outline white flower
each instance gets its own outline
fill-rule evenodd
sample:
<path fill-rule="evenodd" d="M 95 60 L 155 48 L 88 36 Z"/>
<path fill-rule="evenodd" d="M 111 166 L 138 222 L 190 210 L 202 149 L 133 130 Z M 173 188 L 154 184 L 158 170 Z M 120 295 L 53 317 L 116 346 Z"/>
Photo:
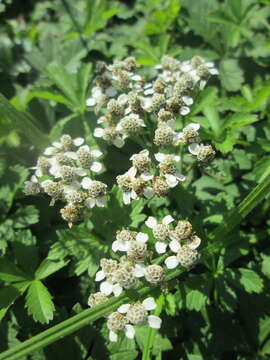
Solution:
<path fill-rule="evenodd" d="M 122 137 L 119 134 L 115 133 L 113 138 L 112 140 L 112 144 L 119 148 L 123 147 L 124 145 L 124 141 Z M 101 138 L 103 138 L 105 141 L 104 136 L 106 132 L 105 129 L 98 127 L 94 129 L 94 134 L 92 134 L 96 137 Z"/>
<path fill-rule="evenodd" d="M 84 177 L 81 183 L 82 188 L 88 190 L 88 194 L 89 194 L 88 198 L 86 199 L 84 203 L 87 207 L 92 208 L 95 206 L 100 207 L 104 207 L 106 204 L 106 197 L 105 199 L 107 185 L 99 181 L 97 181 L 93 180 L 88 177 Z"/>
<path fill-rule="evenodd" d="M 124 304 L 118 308 L 118 312 L 122 314 L 126 314 L 127 319 L 134 325 L 142 325 L 146 322 L 148 322 L 148 324 L 151 328 L 158 329 L 160 328 L 162 320 L 157 316 L 153 315 L 147 315 L 147 311 L 148 313 L 156 308 L 156 303 L 154 299 L 155 298 L 150 297 L 146 299 L 141 303 L 138 303 L 134 305 L 128 304 Z"/>
<path fill-rule="evenodd" d="M 205 146 L 203 144 L 193 143 L 189 145 L 188 148 L 189 152 L 193 155 L 197 155 L 200 149 L 201 148 Z"/>
<path fill-rule="evenodd" d="M 163 175 L 165 178 L 166 182 L 170 188 L 172 188 L 176 186 L 179 182 L 182 182 L 186 180 L 185 176 L 176 171 L 172 173 L 168 170 L 168 173 L 164 172 L 163 171 Z M 171 161 L 178 162 L 180 161 L 180 157 L 175 155 L 160 153 L 158 153 L 154 155 L 157 161 L 161 162 L 160 163 L 159 167 L 166 170 L 166 163 Z M 167 168 L 170 169 L 170 166 Z"/>
<path fill-rule="evenodd" d="M 129 238 L 123 239 L 123 236 L 119 235 L 122 233 L 120 233 L 116 235 L 116 239 L 112 244 L 112 249 L 115 253 L 117 251 L 126 252 L 129 250 L 130 246 L 130 242 L 131 242 Z M 135 241 L 139 244 L 145 244 L 148 240 L 148 235 L 144 233 L 140 232 L 136 234 Z"/>
<path fill-rule="evenodd" d="M 161 254 L 166 252 L 168 244 L 165 242 L 169 237 L 170 232 L 169 228 L 169 224 L 174 221 L 173 217 L 169 215 L 168 215 L 163 218 L 161 223 L 158 223 L 158 222 L 154 217 L 150 216 L 145 223 L 148 227 L 152 229 L 154 237 L 158 240 L 155 244 L 155 248 L 157 252 L 157 253 Z"/>
<path fill-rule="evenodd" d="M 63 145 L 61 141 L 56 141 L 51 144 L 53 145 L 45 149 L 44 154 L 48 156 L 55 155 L 56 153 L 61 151 Z M 77 147 L 82 145 L 84 143 L 84 139 L 80 137 L 74 139 L 72 139 L 72 143 Z M 67 154 L 69 152 L 64 152 L 64 154 Z"/>
<path fill-rule="evenodd" d="M 103 96 L 103 92 L 102 91 L 99 87 L 93 87 L 92 91 L 91 92 L 92 96 L 86 100 L 86 105 L 88 106 L 92 106 L 96 105 L 100 101 Z"/>
<path fill-rule="evenodd" d="M 179 263 L 185 266 L 184 263 L 191 263 L 195 261 L 198 257 L 198 255 L 196 251 L 196 249 L 200 246 L 201 240 L 198 236 L 194 235 L 186 240 L 184 241 L 185 245 L 181 246 L 179 242 L 175 239 L 171 241 L 169 245 L 172 252 L 176 253 L 176 256 L 170 256 L 165 260 L 165 264 L 169 270 L 178 267 Z"/>

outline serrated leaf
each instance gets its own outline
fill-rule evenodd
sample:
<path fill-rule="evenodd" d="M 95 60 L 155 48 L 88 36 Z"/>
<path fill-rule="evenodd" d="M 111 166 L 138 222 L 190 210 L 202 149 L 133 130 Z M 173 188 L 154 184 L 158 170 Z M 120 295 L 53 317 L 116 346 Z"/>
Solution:
<path fill-rule="evenodd" d="M 18 268 L 17 268 L 15 264 L 11 263 L 10 261 L 3 257 L 0 260 L 0 278 L 2 281 L 11 282 L 15 282 L 27 280 L 28 278 L 26 274 Z"/>
<path fill-rule="evenodd" d="M 220 79 L 223 86 L 226 90 L 231 91 L 235 91 L 239 90 L 241 86 L 244 81 L 243 71 L 242 70 L 238 64 L 237 60 L 232 59 L 228 59 L 226 60 L 222 60 L 219 67 L 220 73 Z"/>
<path fill-rule="evenodd" d="M 37 280 L 34 280 L 29 287 L 27 292 L 26 299 L 26 304 L 28 314 L 33 316 L 34 320 L 43 323 L 49 323 L 49 321 L 53 319 L 53 313 L 55 309 L 54 305 L 52 301 L 52 297 L 47 288 L 43 285 L 41 281 Z"/>
<path fill-rule="evenodd" d="M 0 95 L 0 113 L 2 117 L 5 116 L 10 120 L 17 131 L 21 133 L 24 137 L 28 139 L 31 144 L 35 145 L 37 149 L 44 148 L 48 143 L 48 137 L 44 133 L 44 132 L 39 129 L 37 125 L 37 121 L 29 114 L 24 112 L 19 111 L 13 106 L 11 104 L 1 93 Z"/>
<path fill-rule="evenodd" d="M 37 223 L 39 219 L 39 212 L 33 205 L 29 205 L 20 208 L 10 217 L 14 222 L 14 228 L 18 229 L 27 227 L 28 226 Z"/>
<path fill-rule="evenodd" d="M 233 269 L 227 269 L 226 272 L 226 276 L 227 280 L 237 288 L 244 289 L 246 292 L 251 293 L 260 293 L 263 289 L 263 281 L 261 277 L 254 271 L 249 269 L 241 268 L 240 268 L 232 270 Z"/>
<path fill-rule="evenodd" d="M 236 113 L 225 118 L 225 120 L 223 124 L 223 129 L 233 129 L 240 128 L 242 127 L 256 122 L 258 119 L 257 115 L 246 113 Z"/>
<path fill-rule="evenodd" d="M 261 254 L 262 258 L 261 269 L 262 273 L 270 279 L 270 255 L 268 251 L 268 254 L 264 254 L 264 253 Z"/>
<path fill-rule="evenodd" d="M 47 277 L 56 272 L 68 264 L 69 261 L 59 260 L 61 261 L 54 261 L 49 259 L 45 259 L 39 266 L 35 273 L 35 278 L 41 280 Z"/>

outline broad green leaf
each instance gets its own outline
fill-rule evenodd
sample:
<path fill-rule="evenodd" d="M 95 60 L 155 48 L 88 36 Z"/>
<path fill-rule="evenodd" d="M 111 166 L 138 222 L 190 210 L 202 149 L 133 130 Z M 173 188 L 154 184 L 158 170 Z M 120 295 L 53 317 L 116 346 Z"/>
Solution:
<path fill-rule="evenodd" d="M 39 211 L 32 205 L 26 205 L 28 206 L 20 207 L 11 217 L 14 223 L 14 228 L 18 229 L 27 227 L 28 226 L 37 223 L 39 219 Z"/>
<path fill-rule="evenodd" d="M 9 308 L 16 300 L 20 295 L 22 295 L 29 285 L 28 281 L 24 282 L 22 282 L 14 284 L 15 285 L 6 286 L 1 289 L 0 290 L 0 321 L 2 320 Z"/>
<path fill-rule="evenodd" d="M 223 124 L 223 129 L 235 129 L 240 128 L 247 125 L 251 124 L 259 120 L 257 116 L 258 115 L 255 115 L 247 113 L 236 113 L 225 118 L 225 120 Z"/>
<path fill-rule="evenodd" d="M 1 93 L 0 95 L 0 113 L 1 117 L 6 116 L 12 123 L 14 127 L 20 133 L 32 144 L 39 149 L 43 149 L 48 143 L 48 138 L 43 131 L 38 128 L 36 120 L 33 119 L 30 114 L 23 112 L 19 111 L 14 107 L 10 103 Z"/>
<path fill-rule="evenodd" d="M 39 266 L 35 273 L 35 278 L 39 280 L 41 280 L 47 277 L 56 272 L 68 264 L 69 261 L 59 260 L 61 261 L 54 261 L 49 259 L 45 259 Z"/>
<path fill-rule="evenodd" d="M 269 250 L 267 254 L 263 253 L 261 254 L 262 258 L 262 261 L 261 266 L 262 264 L 261 270 L 264 275 L 270 279 L 270 255 Z"/>
<path fill-rule="evenodd" d="M 0 260 L 0 278 L 2 281 L 9 282 L 15 282 L 28 280 L 28 279 L 27 275 L 18 268 L 17 268 L 15 264 L 12 263 L 4 257 L 3 256 Z"/>
<path fill-rule="evenodd" d="M 223 24 L 228 25 L 235 25 L 235 20 L 232 16 L 231 18 L 230 14 L 229 14 L 222 10 L 218 10 L 211 13 L 207 16 L 207 19 L 211 22 Z"/>
<path fill-rule="evenodd" d="M 14 165 L 16 166 L 11 166 L 5 170 L 4 174 L 1 177 L 1 182 L 2 186 L 0 188 L 0 208 L 1 214 L 5 214 L 9 211 L 13 201 L 18 191 L 22 186 L 23 182 L 27 179 L 28 174 L 28 170 L 23 167 L 19 165 Z"/>
<path fill-rule="evenodd" d="M 28 314 L 33 316 L 34 320 L 43 323 L 49 323 L 49 321 L 53 319 L 53 313 L 55 309 L 54 305 L 52 301 L 52 297 L 47 288 L 43 285 L 41 281 L 37 280 L 34 280 L 29 287 L 27 292 L 26 299 L 26 305 Z"/>
<path fill-rule="evenodd" d="M 227 280 L 237 288 L 244 289 L 246 292 L 251 293 L 260 293 L 263 289 L 263 281 L 261 277 L 254 271 L 249 269 L 240 268 L 232 270 L 233 269 L 227 269 L 227 277 L 226 275 Z"/>
<path fill-rule="evenodd" d="M 237 60 L 232 59 L 228 59 L 226 60 L 222 60 L 219 67 L 220 71 L 220 79 L 223 86 L 226 90 L 231 91 L 235 91 L 239 90 L 241 86 L 244 81 L 243 71 L 242 70 L 238 64 Z"/>
<path fill-rule="evenodd" d="M 208 121 L 209 124 L 212 129 L 214 134 L 216 137 L 219 136 L 221 130 L 222 124 L 220 120 L 219 115 L 216 109 L 212 106 L 208 106 L 203 109 L 203 112 Z"/>
<path fill-rule="evenodd" d="M 266 318 L 261 318 L 259 322 L 259 340 L 260 344 L 264 344 L 263 343 L 269 335 L 270 333 L 270 317 L 264 317 Z"/>
<path fill-rule="evenodd" d="M 110 342 L 108 346 L 109 352 L 110 350 L 111 354 L 109 358 L 111 360 L 124 360 L 122 359 L 130 360 L 134 360 L 138 358 L 138 351 L 137 353 L 136 348 L 135 341 L 133 340 L 128 339 L 124 336 L 121 336 L 121 337 L 117 343 Z"/>
<path fill-rule="evenodd" d="M 0 322 L 2 319 L 8 310 L 8 309 L 21 294 L 17 288 L 16 290 L 16 287 L 11 286 L 7 286 L 0 289 Z"/>

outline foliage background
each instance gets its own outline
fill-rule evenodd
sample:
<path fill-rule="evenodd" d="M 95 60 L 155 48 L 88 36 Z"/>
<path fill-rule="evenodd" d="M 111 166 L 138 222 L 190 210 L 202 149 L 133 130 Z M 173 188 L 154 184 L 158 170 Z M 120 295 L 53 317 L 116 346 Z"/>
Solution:
<path fill-rule="evenodd" d="M 270 52 L 269 33 L 270 0 L 152 0 L 118 1 L 100 0 L 14 1 L 0 1 L 0 91 L 14 107 L 9 106 L 4 98 L 0 97 L 0 253 L 0 351 L 4 350 L 79 312 L 86 307 L 88 294 L 96 289 L 92 277 L 97 269 L 100 257 L 110 255 L 109 247 L 116 230 L 124 226 L 139 227 L 149 214 L 160 218 L 168 213 L 189 218 L 206 245 L 210 241 L 207 236 L 215 227 L 223 222 L 225 214 L 232 209 L 249 193 L 252 188 L 270 175 L 270 154 L 269 99 L 270 92 L 269 65 Z M 212 143 L 219 152 L 212 169 L 204 170 L 196 167 L 188 174 L 191 181 L 188 187 L 177 187 L 167 200 L 139 201 L 124 208 L 114 187 L 107 209 L 97 209 L 92 219 L 70 230 L 62 220 L 56 207 L 50 208 L 46 198 L 24 196 L 21 190 L 32 166 L 46 145 L 63 133 L 86 137 L 89 144 L 96 142 L 91 136 L 96 116 L 85 107 L 95 63 L 99 59 L 108 62 L 133 54 L 141 65 L 156 65 L 165 53 L 184 60 L 198 54 L 217 63 L 220 75 L 210 82 L 192 109 L 190 121 L 199 122 L 203 127 L 203 139 Z M 269 213 L 270 201 L 268 196 L 244 221 L 241 225 L 220 242 L 229 243 L 221 252 L 202 261 L 195 269 L 169 284 L 168 291 L 163 294 L 162 329 L 155 335 L 152 353 L 154 358 L 199 360 L 204 359 L 268 359 L 270 355 L 270 307 L 269 294 L 270 280 Z M 83 327 L 80 331 L 22 359 L 66 359 L 135 359 L 141 356 L 147 329 L 142 327 L 136 334 L 136 341 L 122 339 L 119 345 L 107 341 L 107 330 L 102 319 L 93 324 Z M 106 154 L 105 163 L 107 171 L 100 177 L 112 187 L 116 175 L 125 171 L 129 165 L 128 159 L 138 148 L 137 144 L 130 141 L 123 150 L 107 148 L 101 143 L 97 143 Z"/>

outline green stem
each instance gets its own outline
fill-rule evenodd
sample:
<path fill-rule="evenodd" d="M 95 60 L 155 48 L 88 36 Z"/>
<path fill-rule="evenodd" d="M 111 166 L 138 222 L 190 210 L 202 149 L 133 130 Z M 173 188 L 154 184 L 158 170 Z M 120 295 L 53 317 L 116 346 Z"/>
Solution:
<path fill-rule="evenodd" d="M 93 308 L 82 311 L 80 314 L 76 315 L 25 341 L 0 354 L 0 360 L 11 360 L 20 359 L 24 356 L 34 351 L 44 347 L 76 331 L 119 307 L 122 303 L 127 302 L 131 299 L 135 300 L 147 294 L 152 291 L 152 287 L 142 286 L 135 291 L 127 291 L 118 297 L 114 297 L 103 303 Z M 231 241 L 224 242 L 224 237 L 237 225 L 267 196 L 270 191 L 270 178 L 268 177 L 255 187 L 245 199 L 241 202 L 237 208 L 232 210 L 226 217 L 222 224 L 217 227 L 208 237 L 213 241 L 202 252 L 202 258 L 210 256 L 221 249 Z M 186 270 L 182 268 L 176 268 L 176 269 L 168 271 L 165 277 L 165 282 L 177 277 Z"/>
<path fill-rule="evenodd" d="M 155 337 L 156 331 L 158 331 L 154 329 L 150 327 L 149 326 L 147 333 L 146 340 L 144 346 L 142 357 L 142 360 L 151 360 L 151 352 L 153 345 Z M 154 312 L 154 315 L 159 316 L 162 310 L 163 305 L 164 301 L 164 297 L 163 294 L 161 294 L 157 301 L 157 306 Z"/>

